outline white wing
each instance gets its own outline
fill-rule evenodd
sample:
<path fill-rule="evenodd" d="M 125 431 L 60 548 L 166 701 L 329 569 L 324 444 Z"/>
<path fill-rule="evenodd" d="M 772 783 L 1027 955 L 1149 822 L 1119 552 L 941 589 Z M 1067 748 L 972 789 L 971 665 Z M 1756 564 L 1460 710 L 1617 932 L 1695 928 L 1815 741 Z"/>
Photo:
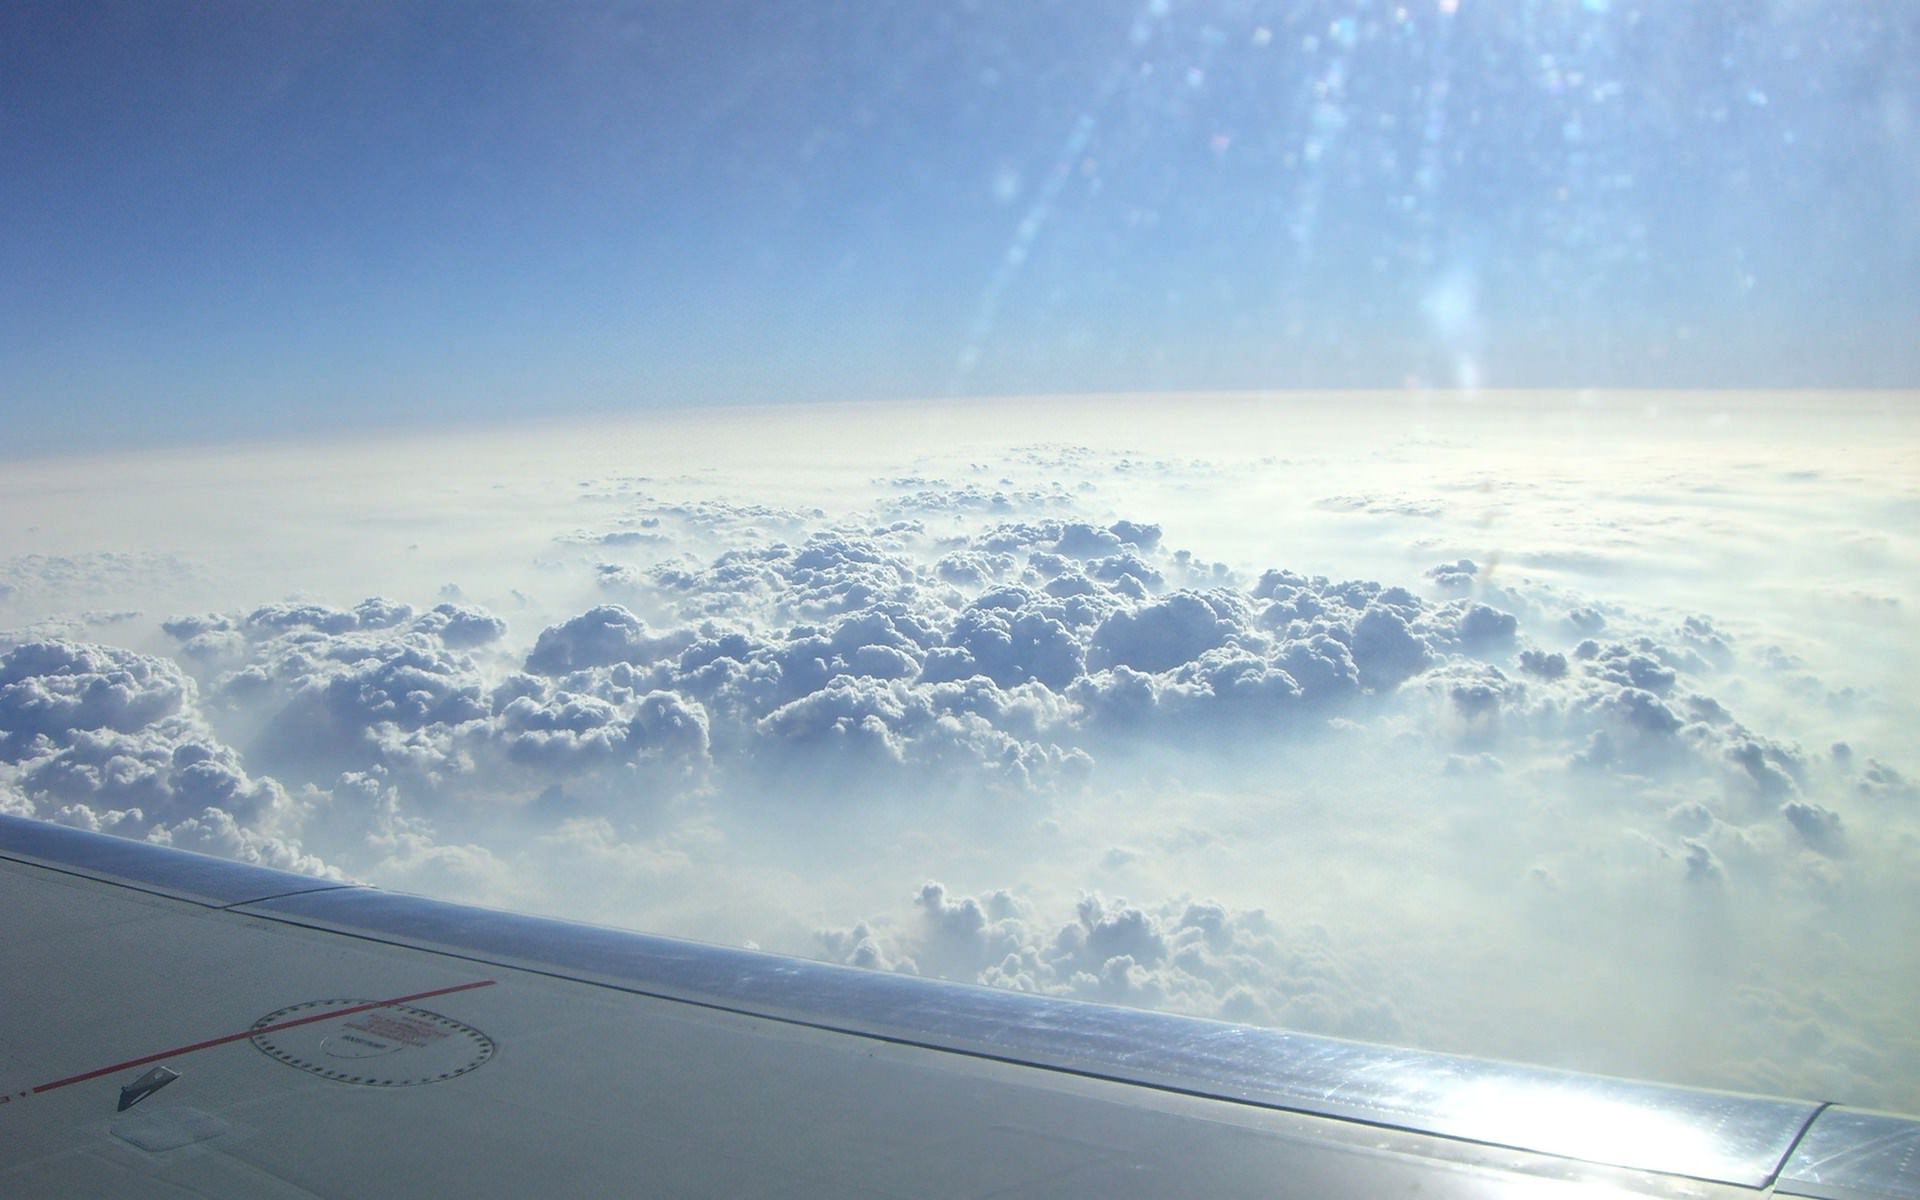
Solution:
<path fill-rule="evenodd" d="M 873 972 L 449 904 L 286 874 L 9 817 L 0 817 L 0 1195 L 420 1196 L 635 1195 L 742 1196 L 1472 1196 L 1600 1191 L 1656 1195 L 1920 1196 L 1920 1123 L 1808 1103 L 1695 1091 L 1402 1050 Z"/>

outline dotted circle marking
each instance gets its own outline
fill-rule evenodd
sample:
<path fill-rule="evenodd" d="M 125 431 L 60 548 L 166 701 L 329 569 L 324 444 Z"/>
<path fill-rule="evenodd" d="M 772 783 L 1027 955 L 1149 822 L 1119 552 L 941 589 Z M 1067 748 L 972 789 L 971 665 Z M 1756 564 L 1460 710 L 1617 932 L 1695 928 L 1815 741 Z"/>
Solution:
<path fill-rule="evenodd" d="M 358 1009 L 336 1021 L 323 1020 L 253 1036 L 250 1040 L 258 1050 L 288 1065 L 337 1082 L 374 1087 L 401 1087 L 446 1081 L 467 1073 L 488 1062 L 495 1050 L 494 1040 L 474 1028 L 437 1013 L 402 1005 L 386 1005 L 369 1009 L 367 1000 L 338 998 L 310 1001 L 283 1008 L 259 1018 L 253 1025 L 256 1030 L 318 1015 L 328 1008 Z M 343 1023 L 356 1020 L 376 1024 L 397 1021 L 403 1033 L 412 1032 L 414 1040 L 401 1040 L 390 1050 L 356 1059 L 327 1053 L 324 1048 L 328 1035 L 338 1036 Z M 367 1069 L 379 1066 L 390 1067 L 385 1071 Z"/>

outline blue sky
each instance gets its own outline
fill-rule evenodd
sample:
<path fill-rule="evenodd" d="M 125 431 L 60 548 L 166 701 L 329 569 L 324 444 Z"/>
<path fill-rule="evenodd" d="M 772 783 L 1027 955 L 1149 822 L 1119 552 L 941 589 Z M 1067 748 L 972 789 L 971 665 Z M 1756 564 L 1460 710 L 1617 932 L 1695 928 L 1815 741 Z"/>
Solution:
<path fill-rule="evenodd" d="M 825 4 L 10 4 L 0 16 L 0 373 L 14 453 L 681 404 L 1104 389 L 1455 386 L 1916 386 L 1920 319 L 1920 15 L 1906 6 L 1570 3 L 1350 4 L 1148 3 Z"/>

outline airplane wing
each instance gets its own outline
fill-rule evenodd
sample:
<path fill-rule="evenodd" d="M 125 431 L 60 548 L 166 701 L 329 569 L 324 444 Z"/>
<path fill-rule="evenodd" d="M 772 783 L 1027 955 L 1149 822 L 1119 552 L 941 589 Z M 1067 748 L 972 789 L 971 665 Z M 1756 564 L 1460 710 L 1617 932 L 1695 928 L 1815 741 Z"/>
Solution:
<path fill-rule="evenodd" d="M 1920 1197 L 1920 1121 L 1828 1105 L 1685 1089 L 1397 1049 L 850 968 L 464 906 L 300 876 L 0 815 L 0 1196 L 285 1197 L 588 1195 L 832 1197 L 1573 1195 Z"/>

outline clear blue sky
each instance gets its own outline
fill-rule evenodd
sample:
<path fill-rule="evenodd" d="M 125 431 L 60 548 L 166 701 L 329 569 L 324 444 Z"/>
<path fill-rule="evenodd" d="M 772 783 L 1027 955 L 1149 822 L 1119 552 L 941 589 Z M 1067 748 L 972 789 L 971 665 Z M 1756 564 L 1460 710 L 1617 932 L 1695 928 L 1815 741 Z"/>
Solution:
<path fill-rule="evenodd" d="M 1058 390 L 1439 385 L 1920 385 L 1920 6 L 1866 0 L 1802 5 L 1536 2 L 1280 3 L 824 3 L 40 3 L 0 7 L 0 389 L 12 452 L 670 404 Z"/>

